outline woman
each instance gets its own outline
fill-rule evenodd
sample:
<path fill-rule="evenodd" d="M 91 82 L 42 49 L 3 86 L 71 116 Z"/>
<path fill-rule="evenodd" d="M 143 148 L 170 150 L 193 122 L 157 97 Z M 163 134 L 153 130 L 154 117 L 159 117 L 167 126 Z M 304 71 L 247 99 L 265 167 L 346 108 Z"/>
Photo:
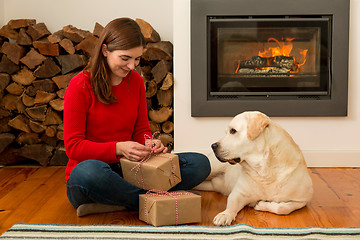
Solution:
<path fill-rule="evenodd" d="M 128 18 L 119 18 L 110 22 L 103 30 L 91 60 L 90 68 L 81 72 L 71 80 L 65 94 L 64 109 L 64 141 L 67 154 L 69 158 L 65 173 L 67 182 L 67 193 L 69 201 L 77 210 L 78 217 L 93 213 L 107 212 L 124 209 L 133 210 L 138 209 L 138 195 L 147 192 L 123 180 L 119 158 L 123 156 L 133 161 L 140 161 L 152 153 L 166 153 L 167 149 L 160 140 L 145 138 L 152 135 L 148 120 L 145 90 L 143 80 L 139 74 L 132 70 L 138 65 L 145 45 L 144 38 L 136 22 Z M 171 190 L 188 190 L 202 182 L 210 174 L 210 165 L 206 156 L 196 153 L 179 153 L 179 158 L 182 181 Z"/>

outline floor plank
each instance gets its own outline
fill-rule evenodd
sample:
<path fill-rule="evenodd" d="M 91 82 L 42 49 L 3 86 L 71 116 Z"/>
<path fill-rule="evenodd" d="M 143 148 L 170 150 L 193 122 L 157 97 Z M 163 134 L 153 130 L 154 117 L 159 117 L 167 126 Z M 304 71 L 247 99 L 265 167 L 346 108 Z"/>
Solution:
<path fill-rule="evenodd" d="M 138 219 L 138 212 L 118 212 L 85 216 L 80 218 L 76 216 L 76 211 L 67 200 L 64 167 L 2 167 L 0 171 L 0 235 L 17 222 L 65 224 L 109 224 L 146 225 Z M 279 216 L 271 213 L 256 211 L 251 208 L 245 207 L 237 216 L 234 224 L 243 223 L 258 227 L 307 227 L 311 226 L 328 227 L 360 227 L 360 168 L 309 168 L 309 172 L 314 184 L 314 195 L 312 201 L 305 207 L 286 216 Z M 201 192 L 202 200 L 202 221 L 193 225 L 203 225 L 212 226 L 212 220 L 216 214 L 225 210 L 227 197 L 215 192 Z"/>

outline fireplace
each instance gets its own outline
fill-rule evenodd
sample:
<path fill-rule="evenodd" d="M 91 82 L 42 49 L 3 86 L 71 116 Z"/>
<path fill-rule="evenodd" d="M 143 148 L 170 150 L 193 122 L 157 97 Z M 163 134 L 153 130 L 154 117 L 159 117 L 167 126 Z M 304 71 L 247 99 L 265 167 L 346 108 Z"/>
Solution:
<path fill-rule="evenodd" d="M 250 110 L 259 110 L 270 116 L 347 116 L 348 56 L 348 44 L 349 0 L 337 0 L 333 1 L 319 0 L 314 2 L 306 0 L 293 1 L 277 0 L 273 1 L 263 0 L 229 0 L 225 1 L 217 0 L 191 0 L 191 66 L 192 116 L 233 116 L 243 111 Z"/>
<path fill-rule="evenodd" d="M 330 96 L 329 68 L 330 50 L 329 31 L 332 20 L 330 16 L 320 16 L 316 18 L 290 18 L 286 17 L 280 18 L 235 18 L 213 17 L 209 19 L 210 36 L 210 99 L 216 99 L 222 96 L 287 96 L 285 97 L 309 95 Z"/>

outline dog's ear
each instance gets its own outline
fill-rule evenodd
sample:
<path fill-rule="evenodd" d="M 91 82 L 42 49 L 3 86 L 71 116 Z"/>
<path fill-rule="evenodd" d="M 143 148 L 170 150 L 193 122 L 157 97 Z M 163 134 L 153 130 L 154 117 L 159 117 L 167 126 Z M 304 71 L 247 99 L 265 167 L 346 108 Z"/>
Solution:
<path fill-rule="evenodd" d="M 268 125 L 270 120 L 269 117 L 259 112 L 255 112 L 257 113 L 251 113 L 247 115 L 248 120 L 247 123 L 247 135 L 248 139 L 253 140 L 255 140 L 263 131 Z"/>

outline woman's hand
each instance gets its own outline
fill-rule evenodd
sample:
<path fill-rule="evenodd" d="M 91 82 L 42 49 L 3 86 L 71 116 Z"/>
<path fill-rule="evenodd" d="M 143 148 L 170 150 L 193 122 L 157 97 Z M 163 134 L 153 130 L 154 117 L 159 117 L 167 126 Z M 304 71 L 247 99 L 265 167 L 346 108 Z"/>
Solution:
<path fill-rule="evenodd" d="M 117 142 L 116 145 L 116 155 L 122 155 L 126 158 L 132 161 L 140 161 L 146 157 L 150 154 L 152 150 L 150 146 L 146 145 L 143 145 L 137 142 L 131 141 L 127 141 L 123 142 Z"/>
<path fill-rule="evenodd" d="M 145 141 L 145 145 L 151 147 L 155 154 L 158 153 L 167 153 L 168 149 L 169 148 L 165 147 L 159 139 L 146 139 Z"/>

